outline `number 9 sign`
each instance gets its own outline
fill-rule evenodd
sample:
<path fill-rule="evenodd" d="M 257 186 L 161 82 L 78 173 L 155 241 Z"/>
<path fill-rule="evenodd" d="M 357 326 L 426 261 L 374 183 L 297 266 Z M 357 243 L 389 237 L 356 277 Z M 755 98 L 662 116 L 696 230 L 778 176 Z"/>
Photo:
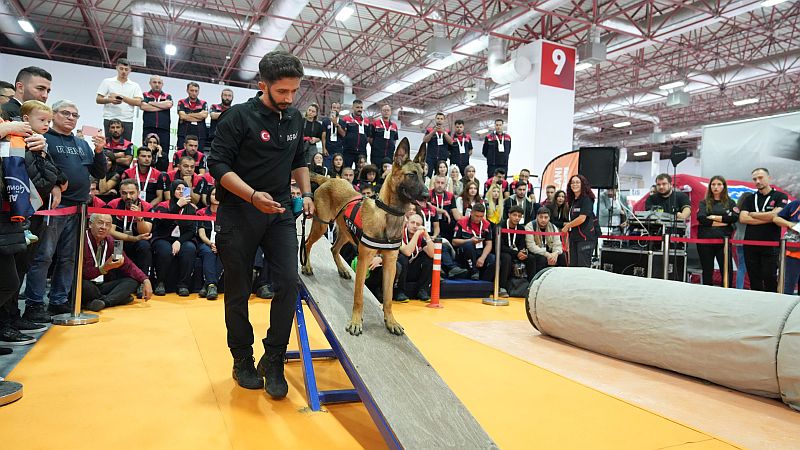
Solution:
<path fill-rule="evenodd" d="M 574 81 L 575 49 L 550 42 L 544 41 L 542 43 L 540 64 L 541 70 L 541 84 L 558 88 L 570 90 L 574 90 Z"/>

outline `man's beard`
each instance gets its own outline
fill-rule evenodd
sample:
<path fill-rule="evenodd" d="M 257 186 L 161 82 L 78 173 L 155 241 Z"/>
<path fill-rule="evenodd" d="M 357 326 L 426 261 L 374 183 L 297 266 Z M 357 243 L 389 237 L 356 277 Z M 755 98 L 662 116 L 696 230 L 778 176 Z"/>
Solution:
<path fill-rule="evenodd" d="M 230 106 L 232 102 L 232 100 L 226 99 L 222 99 L 222 105 L 226 106 Z"/>
<path fill-rule="evenodd" d="M 111 135 L 112 139 L 117 140 L 119 140 L 120 139 L 122 135 L 117 133 L 111 133 Z"/>
<path fill-rule="evenodd" d="M 282 111 L 287 109 L 288 107 L 292 105 L 292 103 L 282 102 L 277 102 L 271 94 L 271 93 L 268 88 L 267 90 L 267 94 L 270 101 L 275 108 Z"/>

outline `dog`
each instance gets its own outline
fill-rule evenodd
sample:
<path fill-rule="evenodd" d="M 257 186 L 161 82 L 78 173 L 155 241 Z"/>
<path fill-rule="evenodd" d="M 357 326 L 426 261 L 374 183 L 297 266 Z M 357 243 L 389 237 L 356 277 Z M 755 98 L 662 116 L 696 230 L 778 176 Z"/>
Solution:
<path fill-rule="evenodd" d="M 404 225 L 404 212 L 408 203 L 415 203 L 424 208 L 430 195 L 424 183 L 424 172 L 421 164 L 425 161 L 426 147 L 424 143 L 413 161 L 401 156 L 395 159 L 390 173 L 384 182 L 377 199 L 361 198 L 350 183 L 343 179 L 332 179 L 311 174 L 312 182 L 320 184 L 314 195 L 315 219 L 306 242 L 305 250 L 308 257 L 301 271 L 305 275 L 313 275 L 310 255 L 312 246 L 326 232 L 328 224 L 335 221 L 339 231 L 331 250 L 340 278 L 351 279 L 348 269 L 340 255 L 340 251 L 347 242 L 358 246 L 358 260 L 356 272 L 352 317 L 346 329 L 351 335 L 358 336 L 363 332 L 363 292 L 368 267 L 375 254 L 380 253 L 383 259 L 383 307 L 385 326 L 391 334 L 402 335 L 405 329 L 395 320 L 392 311 L 393 288 L 399 246 Z M 409 141 L 404 137 L 395 150 L 398 155 L 409 155 Z M 362 237 L 358 237 L 357 221 L 352 220 L 359 208 Z"/>

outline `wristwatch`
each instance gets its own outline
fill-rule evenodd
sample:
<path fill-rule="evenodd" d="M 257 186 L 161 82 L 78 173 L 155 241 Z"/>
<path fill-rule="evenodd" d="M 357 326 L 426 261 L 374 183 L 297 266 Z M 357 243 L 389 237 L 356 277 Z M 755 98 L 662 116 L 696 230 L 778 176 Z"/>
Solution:
<path fill-rule="evenodd" d="M 311 198 L 312 200 L 314 199 L 314 195 L 313 192 L 306 192 L 302 193 L 302 198 Z"/>

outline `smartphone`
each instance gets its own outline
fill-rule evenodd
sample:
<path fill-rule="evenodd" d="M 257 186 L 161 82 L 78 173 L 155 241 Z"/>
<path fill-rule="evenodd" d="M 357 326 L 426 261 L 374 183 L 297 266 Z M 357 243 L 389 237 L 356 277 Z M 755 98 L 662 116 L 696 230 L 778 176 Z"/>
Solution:
<path fill-rule="evenodd" d="M 98 128 L 86 125 L 82 126 L 82 130 L 84 137 L 89 138 L 96 136 L 101 135 L 101 130 Z"/>
<path fill-rule="evenodd" d="M 122 258 L 123 248 L 123 241 L 117 239 L 114 243 L 114 247 L 113 260 L 116 261 Z"/>
<path fill-rule="evenodd" d="M 182 191 L 182 193 L 183 197 L 188 198 L 192 197 L 191 196 L 191 188 L 187 187 L 184 187 Z"/>
<path fill-rule="evenodd" d="M 121 96 L 116 96 L 115 98 L 118 100 L 123 100 L 123 97 Z"/>

